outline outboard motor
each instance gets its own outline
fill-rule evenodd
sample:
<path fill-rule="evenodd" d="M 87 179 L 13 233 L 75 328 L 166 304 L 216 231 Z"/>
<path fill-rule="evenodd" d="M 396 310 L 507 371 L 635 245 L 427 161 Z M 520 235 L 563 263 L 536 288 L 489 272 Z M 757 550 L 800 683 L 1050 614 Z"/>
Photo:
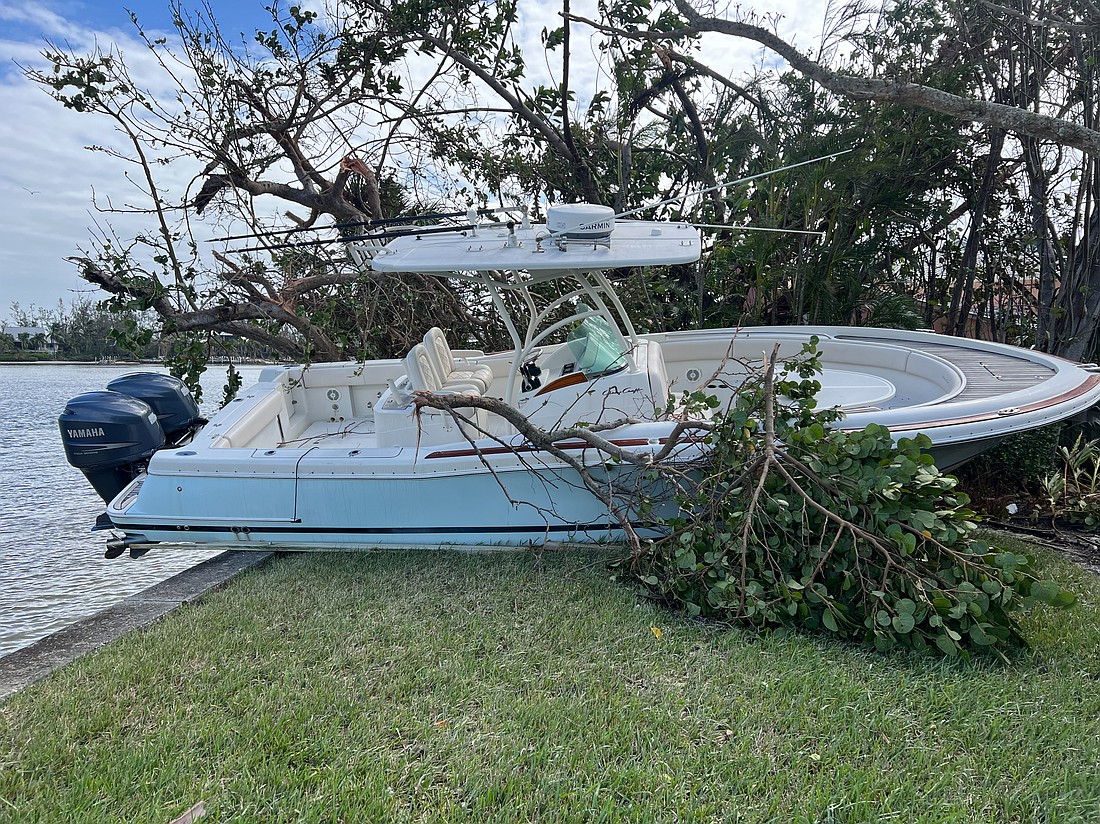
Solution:
<path fill-rule="evenodd" d="M 164 432 L 152 407 L 144 401 L 115 391 L 95 391 L 79 395 L 68 401 L 58 421 L 63 444 L 68 462 L 82 471 L 101 498 L 108 503 L 142 470 L 150 457 L 165 444 Z"/>
<path fill-rule="evenodd" d="M 153 409 L 168 444 L 175 444 L 197 426 L 207 422 L 200 416 L 199 408 L 189 390 L 181 379 L 159 373 L 140 372 L 123 375 L 107 384 L 107 390 L 127 395 L 145 402 Z"/>

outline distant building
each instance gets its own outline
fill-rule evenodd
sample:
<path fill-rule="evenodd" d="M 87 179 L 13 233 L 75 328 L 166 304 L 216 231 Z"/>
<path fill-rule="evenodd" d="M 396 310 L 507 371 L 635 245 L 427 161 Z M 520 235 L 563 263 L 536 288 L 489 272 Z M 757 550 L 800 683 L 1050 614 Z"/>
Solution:
<path fill-rule="evenodd" d="M 31 351 L 42 351 L 56 353 L 58 346 L 45 327 L 35 326 L 2 326 L 3 334 L 10 336 L 20 348 Z"/>

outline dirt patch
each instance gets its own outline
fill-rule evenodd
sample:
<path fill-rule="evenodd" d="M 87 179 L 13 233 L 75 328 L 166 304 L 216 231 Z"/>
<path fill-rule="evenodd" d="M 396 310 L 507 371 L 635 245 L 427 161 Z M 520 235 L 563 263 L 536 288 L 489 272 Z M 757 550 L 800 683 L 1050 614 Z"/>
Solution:
<path fill-rule="evenodd" d="M 986 520 L 982 526 L 1014 536 L 1026 536 L 1030 541 L 1051 549 L 1095 574 L 1100 575 L 1100 535 L 1093 530 L 1086 531 L 1075 525 L 1057 523 L 1051 527 L 1037 526 L 1030 522 Z"/>

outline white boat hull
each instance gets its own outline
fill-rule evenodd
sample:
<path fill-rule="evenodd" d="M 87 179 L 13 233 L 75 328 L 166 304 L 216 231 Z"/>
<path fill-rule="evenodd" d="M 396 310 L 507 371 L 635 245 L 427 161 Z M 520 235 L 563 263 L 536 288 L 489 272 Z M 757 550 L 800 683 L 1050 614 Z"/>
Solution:
<path fill-rule="evenodd" d="M 268 488 L 254 491 L 255 482 L 196 479 L 187 482 L 197 494 L 237 499 L 236 516 L 190 515 L 185 516 L 156 513 L 160 490 L 172 491 L 157 479 L 143 479 L 152 494 L 143 494 L 142 509 L 117 516 L 121 529 L 141 542 L 178 542 L 257 547 L 359 548 L 389 546 L 518 546 L 563 543 L 611 542 L 621 540 L 621 531 L 594 495 L 563 478 L 560 470 L 517 471 L 414 478 L 344 477 L 299 482 L 295 503 L 286 510 L 297 515 L 293 518 L 266 517 L 249 511 L 248 500 L 268 494 Z"/>
<path fill-rule="evenodd" d="M 515 546 L 619 541 L 623 537 L 615 519 L 570 469 L 511 434 L 470 440 L 447 416 L 422 413 L 413 435 L 397 427 L 390 436 L 383 431 L 387 397 L 386 379 L 401 370 L 401 361 L 266 369 L 260 381 L 183 447 L 158 451 L 145 474 L 109 504 L 108 515 L 130 544 L 165 542 L 242 547 L 353 548 L 388 546 Z M 733 340 L 735 358 L 757 360 L 777 343 L 793 355 L 812 332 L 820 337 L 824 368 L 822 397 L 849 408 L 841 428 L 861 428 L 872 421 L 888 426 L 896 438 L 928 434 L 936 461 L 948 469 L 1011 434 L 1062 420 L 1100 400 L 1100 374 L 1039 353 L 924 333 L 838 328 L 761 328 L 648 335 L 637 359 L 642 370 L 661 351 L 667 385 L 644 400 L 652 409 L 669 393 L 696 386 L 718 368 Z M 626 449 L 658 450 L 673 424 L 651 420 L 624 426 L 605 434 Z M 528 396 L 519 406 L 536 416 L 556 415 L 550 394 Z M 598 406 L 619 413 L 624 384 L 610 380 Z M 509 374 L 511 353 L 476 357 L 498 377 Z M 737 384 L 739 367 L 730 366 L 708 389 L 721 395 Z M 598 467 L 602 457 L 578 441 L 563 447 Z M 698 457 L 700 446 L 688 443 L 679 457 Z M 588 393 L 599 395 L 600 381 L 593 381 Z M 558 354 L 549 350 L 545 360 L 552 367 Z"/>

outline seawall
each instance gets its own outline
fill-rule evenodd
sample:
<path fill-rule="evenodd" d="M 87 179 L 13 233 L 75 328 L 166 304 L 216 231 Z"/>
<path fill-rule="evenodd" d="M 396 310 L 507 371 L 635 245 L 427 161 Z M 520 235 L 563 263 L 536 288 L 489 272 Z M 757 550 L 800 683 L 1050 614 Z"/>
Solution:
<path fill-rule="evenodd" d="M 225 584 L 238 574 L 261 565 L 276 553 L 229 550 L 125 599 L 101 612 L 77 622 L 26 647 L 0 658 L 0 702 L 54 671 L 91 652 L 115 641 L 132 631 L 147 626 L 169 614 L 185 604 L 193 602 Z"/>

